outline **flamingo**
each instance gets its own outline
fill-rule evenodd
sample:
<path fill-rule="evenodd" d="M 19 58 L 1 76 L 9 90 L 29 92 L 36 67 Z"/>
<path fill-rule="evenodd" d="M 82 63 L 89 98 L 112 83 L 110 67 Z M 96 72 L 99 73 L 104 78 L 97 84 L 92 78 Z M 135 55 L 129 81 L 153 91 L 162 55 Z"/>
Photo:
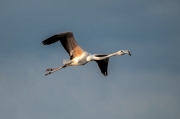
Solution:
<path fill-rule="evenodd" d="M 80 47 L 77 43 L 74 37 L 72 32 L 62 32 L 64 33 L 59 33 L 52 36 L 41 42 L 45 45 L 49 45 L 54 43 L 58 41 L 60 41 L 62 45 L 69 55 L 70 56 L 70 60 L 63 60 L 63 66 L 61 66 L 57 68 L 47 68 L 45 76 L 46 76 L 50 74 L 68 66 L 77 66 L 84 65 L 89 62 L 94 61 L 96 61 L 103 75 L 106 76 L 108 75 L 107 68 L 108 70 L 108 62 L 110 57 L 115 56 L 120 56 L 126 54 L 130 55 L 131 57 L 131 53 L 127 50 L 121 50 L 114 53 L 108 55 L 104 54 L 92 54 L 87 52 Z"/>

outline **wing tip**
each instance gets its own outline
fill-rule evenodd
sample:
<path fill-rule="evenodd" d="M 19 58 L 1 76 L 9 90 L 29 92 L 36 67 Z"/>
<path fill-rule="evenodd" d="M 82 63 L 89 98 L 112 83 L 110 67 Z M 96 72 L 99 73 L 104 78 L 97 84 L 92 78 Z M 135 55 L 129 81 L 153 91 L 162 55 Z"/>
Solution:
<path fill-rule="evenodd" d="M 103 74 L 105 77 L 109 75 L 107 74 L 109 73 L 105 72 Z"/>
<path fill-rule="evenodd" d="M 43 40 L 42 43 L 43 45 L 47 45 Z"/>

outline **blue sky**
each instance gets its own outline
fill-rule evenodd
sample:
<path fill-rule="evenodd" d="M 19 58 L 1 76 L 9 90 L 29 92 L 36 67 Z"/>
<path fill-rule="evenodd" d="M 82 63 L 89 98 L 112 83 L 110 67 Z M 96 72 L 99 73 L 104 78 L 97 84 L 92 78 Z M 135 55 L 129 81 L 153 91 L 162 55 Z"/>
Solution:
<path fill-rule="evenodd" d="M 138 0 L 99 0 L 95 1 L 81 0 L 30 0 L 18 0 L 14 1 L 10 0 L 1 0 L 0 5 L 0 98 L 0 118 L 5 119 L 55 119 L 59 118 L 64 119 L 130 119 L 180 119 L 180 86 L 180 54 L 178 53 L 180 50 L 180 15 L 179 0 L 154 0 L 150 1 Z M 110 58 L 108 73 L 107 77 L 103 76 L 95 62 L 91 62 L 83 66 L 75 67 L 68 67 L 46 77 L 44 76 L 46 68 L 62 66 L 63 59 L 69 58 L 62 46 L 58 43 L 47 46 L 42 46 L 41 41 L 53 35 L 65 31 L 72 31 L 79 45 L 85 50 L 91 53 L 100 54 L 105 54 L 127 49 L 131 51 L 132 56 L 123 56 Z"/>

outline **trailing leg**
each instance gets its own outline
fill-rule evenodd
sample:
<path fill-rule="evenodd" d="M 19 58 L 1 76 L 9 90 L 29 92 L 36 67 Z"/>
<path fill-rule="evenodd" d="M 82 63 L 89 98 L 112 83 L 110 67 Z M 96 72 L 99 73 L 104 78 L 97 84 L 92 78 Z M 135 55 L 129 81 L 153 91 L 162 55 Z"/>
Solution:
<path fill-rule="evenodd" d="M 49 68 L 45 71 L 48 72 L 44 75 L 46 76 L 55 72 L 63 68 L 68 67 L 65 65 L 62 66 L 57 68 Z"/>

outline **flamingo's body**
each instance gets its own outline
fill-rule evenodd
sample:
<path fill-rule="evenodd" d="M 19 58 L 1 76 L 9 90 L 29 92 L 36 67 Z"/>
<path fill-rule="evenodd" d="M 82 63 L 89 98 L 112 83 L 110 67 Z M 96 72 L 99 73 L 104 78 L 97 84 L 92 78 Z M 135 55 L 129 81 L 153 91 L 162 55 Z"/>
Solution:
<path fill-rule="evenodd" d="M 60 68 L 64 68 L 68 66 L 75 66 L 84 65 L 89 62 L 91 61 L 95 61 L 97 62 L 100 69 L 104 76 L 106 76 L 108 75 L 107 71 L 109 58 L 110 57 L 114 56 L 119 55 L 129 54 L 131 56 L 130 52 L 127 50 L 121 50 L 115 53 L 114 53 L 107 55 L 99 55 L 91 54 L 85 51 L 79 46 L 74 38 L 73 33 L 71 32 L 66 32 L 62 33 L 54 35 L 47 39 L 41 42 L 45 45 L 48 45 L 54 43 L 58 41 L 60 41 L 63 46 L 68 53 L 70 57 L 70 60 L 64 60 L 63 64 L 64 64 L 63 66 L 56 68 L 50 68 L 45 71 L 48 72 L 44 75 L 48 75 L 56 71 L 62 69 Z"/>

